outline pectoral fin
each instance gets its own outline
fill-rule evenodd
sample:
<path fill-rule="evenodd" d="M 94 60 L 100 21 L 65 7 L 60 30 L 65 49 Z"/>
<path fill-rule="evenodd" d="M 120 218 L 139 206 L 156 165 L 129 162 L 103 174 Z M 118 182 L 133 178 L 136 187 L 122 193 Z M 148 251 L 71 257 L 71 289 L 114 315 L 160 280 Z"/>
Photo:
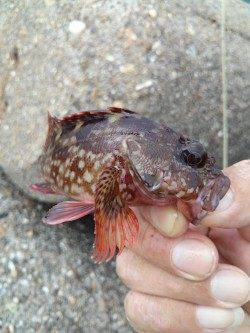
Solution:
<path fill-rule="evenodd" d="M 133 212 L 127 205 L 124 198 L 124 193 L 121 192 L 119 188 L 121 171 L 115 167 L 109 167 L 102 172 L 97 183 L 95 198 L 95 240 L 93 258 L 96 262 L 108 261 L 113 257 L 117 248 L 119 249 L 119 253 L 121 253 L 125 245 L 131 245 L 135 240 L 138 234 L 139 226 L 136 216 Z"/>

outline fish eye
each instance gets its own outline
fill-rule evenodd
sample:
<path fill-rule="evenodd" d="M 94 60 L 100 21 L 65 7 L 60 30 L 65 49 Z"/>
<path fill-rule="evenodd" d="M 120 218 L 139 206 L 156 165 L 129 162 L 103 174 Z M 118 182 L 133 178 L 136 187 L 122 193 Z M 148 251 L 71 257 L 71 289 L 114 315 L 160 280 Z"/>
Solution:
<path fill-rule="evenodd" d="M 207 159 L 207 155 L 202 145 L 198 143 L 194 143 L 194 144 L 184 148 L 181 153 L 181 155 L 183 159 L 187 164 L 191 166 L 195 166 L 199 168 L 203 167 L 205 164 Z"/>

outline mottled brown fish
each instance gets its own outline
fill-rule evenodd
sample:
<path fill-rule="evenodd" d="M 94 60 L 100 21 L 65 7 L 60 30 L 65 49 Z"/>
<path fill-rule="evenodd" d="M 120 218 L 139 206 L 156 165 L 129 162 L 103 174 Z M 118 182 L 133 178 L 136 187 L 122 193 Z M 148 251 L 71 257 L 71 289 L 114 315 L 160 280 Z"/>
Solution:
<path fill-rule="evenodd" d="M 214 210 L 230 186 L 230 181 L 215 164 L 214 158 L 207 154 L 202 145 L 197 141 L 191 140 L 177 133 L 165 125 L 157 123 L 143 116 L 130 111 L 118 108 L 111 107 L 104 111 L 94 111 L 78 113 L 66 116 L 62 120 L 48 115 L 49 128 L 43 154 L 40 158 L 41 168 L 45 183 L 32 185 L 32 189 L 46 193 L 55 193 L 65 195 L 75 201 L 64 201 L 54 206 L 43 221 L 49 224 L 56 224 L 77 219 L 93 212 L 95 220 L 95 241 L 93 258 L 98 262 L 111 259 L 114 255 L 117 247 L 122 252 L 125 245 L 131 245 L 137 238 L 139 227 L 136 216 L 130 207 L 140 205 L 176 205 L 181 212 L 192 222 L 197 221 L 208 212 Z"/>

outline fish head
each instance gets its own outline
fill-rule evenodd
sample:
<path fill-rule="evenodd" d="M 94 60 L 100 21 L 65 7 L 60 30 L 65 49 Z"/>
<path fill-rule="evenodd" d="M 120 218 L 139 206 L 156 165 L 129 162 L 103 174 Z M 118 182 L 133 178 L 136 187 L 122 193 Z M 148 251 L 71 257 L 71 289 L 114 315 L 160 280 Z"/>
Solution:
<path fill-rule="evenodd" d="M 202 144 L 198 141 L 189 139 L 181 135 L 179 138 L 175 148 L 169 165 L 169 169 L 165 171 L 163 177 L 162 188 L 169 191 L 177 197 L 191 204 L 196 208 L 199 204 L 200 209 L 207 212 L 212 211 L 218 206 L 219 202 L 229 189 L 230 185 L 230 180 L 222 171 L 216 163 L 214 157 L 208 153 Z"/>
<path fill-rule="evenodd" d="M 215 160 L 205 149 L 201 143 L 195 140 L 191 140 L 181 135 L 175 136 L 173 135 L 164 146 L 160 140 L 154 142 L 143 139 L 126 140 L 126 149 L 136 185 L 142 193 L 153 199 L 157 205 L 157 200 L 163 202 L 166 197 L 173 196 L 182 201 L 187 202 L 192 210 L 194 218 L 202 216 L 201 212 L 207 212 L 215 210 L 221 199 L 230 187 L 230 181 L 228 177 L 224 175 L 220 168 L 216 165 Z"/>

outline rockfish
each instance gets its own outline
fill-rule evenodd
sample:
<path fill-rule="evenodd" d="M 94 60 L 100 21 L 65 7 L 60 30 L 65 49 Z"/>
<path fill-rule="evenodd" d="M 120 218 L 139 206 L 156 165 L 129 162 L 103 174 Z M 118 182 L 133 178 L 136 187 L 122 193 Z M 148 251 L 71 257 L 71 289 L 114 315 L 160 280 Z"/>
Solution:
<path fill-rule="evenodd" d="M 190 222 L 197 222 L 208 212 L 213 211 L 230 186 L 229 178 L 225 176 L 215 162 L 213 157 L 207 153 L 202 144 L 176 132 L 165 124 L 160 124 L 139 114 L 120 108 L 110 107 L 105 110 L 82 112 L 66 116 L 61 119 L 48 115 L 48 134 L 44 147 L 44 151 L 40 159 L 41 171 L 45 182 L 41 184 L 35 184 L 30 188 L 44 193 L 64 195 L 74 200 L 61 202 L 54 206 L 43 220 L 48 224 L 56 224 L 74 220 L 93 212 L 95 221 L 95 237 L 93 258 L 97 262 L 111 259 L 114 255 L 117 247 L 120 254 L 125 245 L 131 245 L 137 238 L 139 227 L 137 218 L 131 207 L 142 205 L 154 205 L 159 206 L 174 205 L 183 213 Z"/>

